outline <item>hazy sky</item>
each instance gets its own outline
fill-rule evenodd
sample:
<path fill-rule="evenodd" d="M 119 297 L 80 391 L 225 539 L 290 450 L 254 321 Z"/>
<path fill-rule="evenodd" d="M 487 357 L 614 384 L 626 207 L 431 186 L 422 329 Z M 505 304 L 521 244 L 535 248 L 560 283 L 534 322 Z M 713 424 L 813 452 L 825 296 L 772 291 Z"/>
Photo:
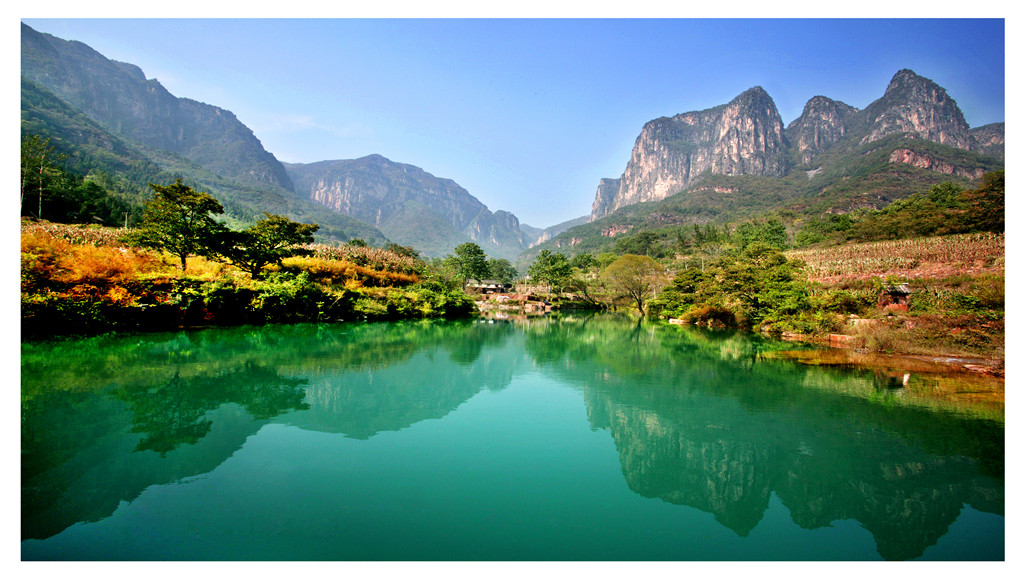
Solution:
<path fill-rule="evenodd" d="M 825 95 L 861 109 L 882 95 L 893 74 L 905 67 L 940 84 L 955 99 L 972 127 L 1005 120 L 1005 41 L 1003 20 L 916 20 L 524 19 L 415 20 L 331 19 L 21 19 L 35 29 L 65 39 L 82 41 L 110 59 L 133 63 L 176 95 L 232 110 L 280 161 L 305 163 L 378 154 L 457 182 L 493 210 L 511 210 L 524 223 L 543 228 L 589 212 L 600 177 L 620 177 L 642 125 L 650 119 L 722 105 L 747 89 L 760 84 L 772 96 L 786 125 L 796 119 L 811 96 Z"/>

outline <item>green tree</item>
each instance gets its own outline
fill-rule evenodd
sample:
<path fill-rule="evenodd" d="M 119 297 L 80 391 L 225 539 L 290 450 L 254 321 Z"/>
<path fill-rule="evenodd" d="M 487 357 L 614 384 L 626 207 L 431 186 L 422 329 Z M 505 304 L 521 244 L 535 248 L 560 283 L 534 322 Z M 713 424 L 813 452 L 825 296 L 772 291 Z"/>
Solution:
<path fill-rule="evenodd" d="M 612 289 L 630 298 L 636 305 L 641 315 L 646 315 L 646 302 L 651 297 L 667 282 L 666 269 L 659 263 L 648 256 L 625 254 L 609 265 L 602 273 L 602 277 Z"/>
<path fill-rule="evenodd" d="M 466 242 L 455 247 L 454 254 L 454 260 L 458 274 L 464 281 L 469 278 L 482 279 L 486 277 L 489 271 L 487 261 L 487 256 L 479 245 L 471 242 Z"/>
<path fill-rule="evenodd" d="M 619 254 L 630 254 L 652 256 L 659 256 L 656 244 L 658 240 L 658 236 L 654 233 L 649 231 L 640 231 L 635 234 L 623 237 L 616 241 L 614 251 Z"/>
<path fill-rule="evenodd" d="M 42 220 L 43 212 L 44 192 L 63 187 L 55 184 L 63 184 L 63 171 L 59 168 L 57 163 L 66 160 L 66 155 L 58 154 L 50 143 L 49 137 L 44 139 L 38 135 L 33 134 L 23 137 L 21 145 L 21 214 L 26 215 L 25 197 L 27 192 L 31 196 L 36 196 L 38 201 L 34 203 L 36 217 Z"/>
<path fill-rule="evenodd" d="M 962 196 L 967 212 L 964 219 L 966 227 L 971 231 L 1005 232 L 1005 170 L 986 173 L 977 189 L 964 192 Z"/>
<path fill-rule="evenodd" d="M 606 268 L 613 262 L 618 259 L 619 256 L 613 253 L 609 252 L 603 252 L 598 254 L 596 258 L 598 268 L 602 270 Z"/>
<path fill-rule="evenodd" d="M 964 190 L 962 186 L 953 182 L 944 182 L 932 186 L 928 191 L 927 198 L 936 206 L 942 208 L 956 208 L 960 207 L 960 197 Z"/>
<path fill-rule="evenodd" d="M 745 222 L 737 226 L 734 235 L 742 249 L 756 242 L 761 242 L 783 250 L 787 244 L 787 232 L 784 224 L 775 218 L 768 218 L 768 220 Z"/>
<path fill-rule="evenodd" d="M 182 270 L 187 269 L 187 257 L 193 255 L 210 255 L 215 254 L 226 228 L 213 218 L 213 214 L 222 214 L 224 210 L 221 204 L 209 194 L 197 191 L 186 185 L 178 178 L 173 185 L 163 186 L 150 183 L 156 197 L 145 205 L 143 224 L 128 237 L 128 241 L 138 246 L 166 250 L 180 259 Z"/>
<path fill-rule="evenodd" d="M 551 288 L 552 292 L 559 293 L 565 288 L 566 284 L 573 276 L 573 268 L 566 256 L 561 253 L 553 253 L 546 249 L 542 249 L 533 264 L 529 267 L 528 272 L 531 278 L 540 283 L 547 283 Z"/>
<path fill-rule="evenodd" d="M 508 259 L 494 259 L 488 261 L 488 276 L 492 279 L 502 282 L 512 282 L 519 275 L 517 270 Z"/>
<path fill-rule="evenodd" d="M 730 236 L 728 229 L 724 225 L 721 229 L 712 224 L 707 224 L 702 227 L 698 224 L 694 224 L 693 227 L 694 234 L 693 239 L 693 245 L 697 249 L 701 256 L 701 265 L 703 270 L 706 259 L 715 259 L 719 257 L 726 251 Z"/>
<path fill-rule="evenodd" d="M 570 261 L 570 264 L 575 268 L 582 271 L 586 271 L 594 267 L 599 265 L 598 259 L 590 253 L 583 252 L 574 256 Z"/>
<path fill-rule="evenodd" d="M 420 254 L 414 247 L 401 245 L 391 242 L 386 247 L 387 250 L 400 256 L 411 258 L 415 260 L 420 260 L 422 259 Z"/>
<path fill-rule="evenodd" d="M 284 258 L 300 255 L 307 255 L 312 252 L 300 245 L 313 243 L 315 233 L 320 227 L 315 224 L 305 224 L 293 221 L 283 216 L 265 213 L 265 218 L 245 230 L 225 232 L 223 238 L 227 241 L 218 249 L 232 264 L 249 273 L 253 279 L 259 278 L 264 268 L 271 264 L 280 264 Z"/>
<path fill-rule="evenodd" d="M 651 304 L 651 308 L 666 316 L 706 320 L 712 318 L 728 324 L 737 324 L 744 328 L 762 325 L 792 326 L 810 311 L 809 291 L 803 278 L 802 263 L 789 260 L 775 247 L 762 242 L 755 242 L 742 252 L 732 254 L 707 264 L 706 269 L 688 268 L 678 273 L 669 285 Z"/>

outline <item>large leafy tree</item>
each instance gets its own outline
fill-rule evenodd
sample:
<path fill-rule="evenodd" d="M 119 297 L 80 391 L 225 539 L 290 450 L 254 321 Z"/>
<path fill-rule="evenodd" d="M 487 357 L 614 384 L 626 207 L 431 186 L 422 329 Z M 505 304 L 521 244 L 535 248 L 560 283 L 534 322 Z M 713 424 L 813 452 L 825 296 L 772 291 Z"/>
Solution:
<path fill-rule="evenodd" d="M 187 258 L 192 255 L 211 255 L 215 253 L 227 228 L 213 218 L 213 214 L 222 214 L 224 210 L 221 204 L 209 194 L 198 191 L 184 184 L 179 177 L 171 186 L 150 185 L 156 197 L 145 205 L 143 225 L 129 236 L 129 241 L 139 246 L 165 250 L 178 257 L 183 271 L 187 268 Z"/>
<path fill-rule="evenodd" d="M 713 317 L 726 323 L 749 327 L 790 321 L 810 309 L 810 295 L 804 279 L 801 262 L 787 259 L 777 248 L 762 242 L 755 242 L 746 249 L 708 264 L 707 268 L 690 267 L 679 272 L 668 286 L 651 303 L 650 308 L 668 317 L 686 317 L 696 314 L 705 319 Z"/>
<path fill-rule="evenodd" d="M 488 261 L 488 274 L 490 278 L 502 282 L 511 282 L 519 275 L 517 270 L 508 259 L 493 259 Z"/>
<path fill-rule="evenodd" d="M 469 278 L 482 279 L 488 275 L 489 271 L 486 254 L 480 246 L 472 242 L 469 242 L 458 245 L 454 250 L 454 263 L 460 277 L 464 280 Z"/>
<path fill-rule="evenodd" d="M 645 304 L 647 300 L 656 294 L 657 290 L 668 281 L 665 268 L 655 260 L 647 256 L 625 254 L 610 264 L 602 273 L 602 277 L 612 289 L 629 298 L 635 303 L 641 315 L 646 314 Z"/>
<path fill-rule="evenodd" d="M 965 229 L 972 231 L 1005 232 L 1005 170 L 985 173 L 981 184 L 976 189 L 963 193 L 962 197 L 967 209 L 965 220 Z"/>
<path fill-rule="evenodd" d="M 315 224 L 305 224 L 293 221 L 283 216 L 265 213 L 265 218 L 245 230 L 224 233 L 219 251 L 234 265 L 247 272 L 255 279 L 260 277 L 264 268 L 271 264 L 280 264 L 284 258 L 312 253 L 301 245 L 313 243 L 315 233 L 320 227 Z"/>
<path fill-rule="evenodd" d="M 538 282 L 550 284 L 552 292 L 560 293 L 573 276 L 574 269 L 568 258 L 563 253 L 553 253 L 546 249 L 541 249 L 534 263 L 529 267 L 528 272 L 532 279 Z"/>
<path fill-rule="evenodd" d="M 785 249 L 787 245 L 787 233 L 784 224 L 774 217 L 766 220 L 745 222 L 737 226 L 734 234 L 741 248 L 745 248 L 756 242 L 760 242 L 781 249 Z"/>

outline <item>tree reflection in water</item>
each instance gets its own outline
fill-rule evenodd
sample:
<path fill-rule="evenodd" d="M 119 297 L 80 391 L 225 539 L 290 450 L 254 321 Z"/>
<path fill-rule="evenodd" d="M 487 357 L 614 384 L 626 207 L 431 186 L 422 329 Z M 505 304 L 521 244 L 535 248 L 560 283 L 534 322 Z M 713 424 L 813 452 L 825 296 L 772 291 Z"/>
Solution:
<path fill-rule="evenodd" d="M 969 406 L 953 409 L 922 394 L 923 386 L 893 387 L 870 372 L 804 365 L 779 359 L 778 351 L 800 346 L 737 333 L 682 329 L 608 315 L 551 317 L 507 322 L 419 322 L 380 324 L 267 326 L 136 337 L 111 337 L 22 346 L 22 538 L 47 538 L 74 523 L 102 519 L 152 485 L 169 483 L 215 470 L 268 422 L 361 440 L 450 415 L 483 390 L 502 392 L 518 376 L 541 371 L 545 379 L 580 390 L 591 427 L 609 432 L 627 485 L 634 494 L 708 512 L 737 535 L 748 537 L 763 519 L 774 494 L 788 509 L 796 525 L 814 529 L 852 518 L 872 533 L 883 559 L 918 558 L 943 535 L 965 507 L 1004 515 L 1004 428 L 1002 419 Z"/>

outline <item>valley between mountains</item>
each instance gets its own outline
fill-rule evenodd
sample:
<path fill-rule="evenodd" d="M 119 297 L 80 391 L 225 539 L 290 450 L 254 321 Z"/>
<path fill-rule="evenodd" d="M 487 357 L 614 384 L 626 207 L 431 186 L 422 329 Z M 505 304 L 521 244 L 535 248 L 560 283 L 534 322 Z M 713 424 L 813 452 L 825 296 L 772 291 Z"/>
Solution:
<path fill-rule="evenodd" d="M 787 223 L 793 233 L 807 217 L 881 207 L 945 180 L 968 186 L 983 174 L 1003 167 L 1005 139 L 1003 123 L 970 128 L 953 98 L 940 85 L 909 70 L 898 70 L 882 95 L 862 110 L 819 94 L 809 99 L 801 116 L 785 126 L 769 93 L 753 86 L 729 102 L 707 110 L 684 112 L 651 120 L 642 127 L 621 175 L 600 180 L 588 215 L 545 229 L 530 227 L 508 211 L 490 209 L 457 183 L 421 168 L 376 155 L 303 164 L 282 164 L 229 110 L 172 95 L 135 65 L 110 60 L 84 44 L 41 33 L 22 23 L 23 131 L 50 137 L 60 152 L 70 155 L 79 171 L 113 174 L 124 199 L 139 205 L 147 181 L 184 175 L 223 201 L 228 221 L 251 222 L 265 210 L 319 223 L 321 239 L 343 242 L 359 237 L 376 246 L 389 242 L 411 246 L 427 257 L 445 256 L 461 243 L 476 242 L 492 257 L 527 263 L 542 249 L 576 252 L 614 250 L 615 239 L 674 226 L 715 223 L 723 225 L 781 211 L 796 214 Z"/>

